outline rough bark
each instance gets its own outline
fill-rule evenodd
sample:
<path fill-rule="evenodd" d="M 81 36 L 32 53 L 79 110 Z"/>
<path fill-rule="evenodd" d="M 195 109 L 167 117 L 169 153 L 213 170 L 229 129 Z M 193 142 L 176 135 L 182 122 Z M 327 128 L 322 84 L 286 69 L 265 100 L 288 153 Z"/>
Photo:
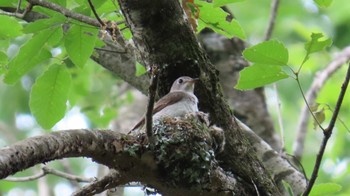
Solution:
<path fill-rule="evenodd" d="M 92 158 L 92 160 L 118 170 L 117 180 L 112 182 L 114 186 L 125 184 L 129 182 L 136 181 L 151 185 L 165 195 L 189 195 L 193 194 L 212 195 L 227 195 L 233 192 L 251 193 L 255 190 L 248 186 L 244 186 L 243 182 L 238 181 L 232 176 L 227 174 L 219 167 L 214 165 L 207 170 L 210 171 L 210 179 L 207 183 L 206 189 L 198 189 L 204 184 L 197 184 L 197 189 L 192 189 L 185 184 L 175 186 L 170 183 L 172 179 L 170 175 L 172 171 L 160 166 L 158 157 L 150 152 L 158 149 L 150 149 L 143 137 L 137 137 L 121 134 L 108 130 L 67 130 L 26 139 L 8 147 L 0 149 L 0 179 L 37 164 L 59 159 L 64 158 L 81 156 Z M 192 130 L 197 131 L 203 131 L 200 129 L 184 129 L 183 125 L 190 126 L 186 121 L 179 129 L 173 127 L 168 130 L 172 133 L 178 133 L 178 137 L 183 138 L 182 134 L 188 135 Z M 199 139 L 194 133 L 183 144 L 202 145 L 204 140 Z M 105 190 L 104 187 L 96 187 L 87 193 L 89 195 Z M 177 151 L 181 150 L 181 146 L 168 145 L 169 150 Z M 207 141 L 211 141 L 211 136 L 207 134 L 204 138 Z M 171 141 L 173 137 L 169 136 L 166 141 Z M 195 154 L 199 153 L 190 149 Z M 215 163 L 215 159 L 209 161 Z M 210 145 L 204 145 L 210 148 Z M 163 150 L 162 147 L 157 150 Z M 169 121 L 173 124 L 177 123 Z M 196 137 L 196 141 L 192 140 Z"/>
<path fill-rule="evenodd" d="M 271 188 L 273 182 L 256 157 L 255 153 L 247 140 L 235 123 L 231 121 L 231 112 L 228 107 L 223 98 L 221 88 L 218 84 L 218 79 L 217 72 L 199 46 L 191 28 L 186 23 L 180 6 L 176 2 L 164 1 L 158 1 L 152 2 L 147 1 L 140 3 L 140 8 L 148 11 L 139 12 L 140 16 L 136 15 L 129 18 L 131 29 L 134 33 L 135 37 L 135 43 L 142 52 L 145 64 L 152 65 L 159 65 L 161 81 L 166 81 L 160 84 L 159 96 L 166 94 L 173 80 L 182 75 L 200 76 L 202 82 L 196 92 L 201 102 L 200 108 L 204 111 L 209 111 L 211 115 L 211 120 L 225 129 L 227 141 L 226 149 L 221 158 L 226 169 L 237 174 L 248 182 L 242 186 L 249 187 L 249 183 L 257 184 L 260 192 L 268 194 L 273 193 L 277 194 L 278 190 Z M 146 93 L 147 87 L 147 76 L 139 77 L 134 77 L 134 61 L 135 57 L 134 52 L 127 47 L 113 42 L 107 41 L 107 48 L 116 51 L 127 51 L 127 53 L 113 52 L 98 50 L 99 56 L 94 58 L 98 62 L 112 72 L 142 91 Z M 257 98 L 264 103 L 263 94 L 258 91 L 247 97 Z M 232 68 L 236 71 L 240 70 L 246 62 L 237 61 Z M 237 47 L 232 55 L 227 58 L 234 57 L 243 48 Z M 238 100 L 243 96 L 239 93 L 233 98 Z M 128 5 L 126 11 L 135 13 Z M 239 111 L 239 107 L 245 107 L 244 103 L 236 105 Z M 261 143 L 247 136 L 252 142 Z M 223 89 L 233 88 L 230 86 L 223 86 Z M 241 190 L 237 190 L 237 194 L 245 192 Z M 243 113 L 252 111 L 242 109 Z M 136 21 L 131 21 L 132 17 L 136 17 Z M 249 118 L 254 119 L 253 115 L 249 115 Z M 134 3 L 137 1 L 126 1 Z M 218 60 L 218 64 L 223 63 Z M 219 65 L 217 69 L 222 69 Z M 258 119 L 262 115 L 257 115 Z M 148 183 L 153 181 L 143 181 Z M 235 101 L 231 104 L 237 104 Z M 258 109 L 267 109 L 258 107 Z M 250 122 L 254 125 L 256 122 Z M 260 147 L 253 146 L 258 149 Z M 279 172 L 271 172 L 275 174 Z M 155 175 L 150 173 L 150 176 Z"/>
<path fill-rule="evenodd" d="M 237 174 L 248 182 L 252 182 L 256 184 L 260 192 L 264 194 L 279 194 L 279 190 L 276 187 L 273 181 L 258 158 L 256 157 L 256 153 L 237 125 L 231 119 L 232 113 L 223 97 L 221 88 L 216 70 L 210 62 L 199 45 L 192 29 L 185 19 L 186 17 L 178 1 L 168 1 L 164 0 L 152 1 L 119 0 L 120 6 L 133 34 L 133 39 L 147 65 L 150 66 L 157 66 L 160 71 L 159 78 L 162 82 L 159 86 L 159 95 L 162 96 L 168 92 L 171 82 L 179 76 L 188 75 L 194 77 L 200 77 L 201 82 L 198 86 L 196 93 L 200 101 L 199 106 L 201 111 L 208 112 L 212 121 L 225 130 L 226 141 L 225 154 L 222 158 L 224 168 Z"/>
<path fill-rule="evenodd" d="M 272 119 L 268 111 L 265 98 L 264 88 L 259 88 L 252 90 L 242 91 L 232 88 L 236 85 L 239 78 L 239 72 L 249 64 L 242 58 L 242 53 L 245 48 L 245 45 L 243 41 L 237 38 L 229 39 L 221 35 L 215 33 L 210 30 L 206 30 L 199 35 L 199 38 L 203 46 L 211 61 L 219 71 L 220 84 L 222 85 L 224 95 L 230 105 L 233 109 L 234 115 L 244 123 L 248 125 L 251 129 L 269 144 L 277 151 L 281 151 L 281 143 L 279 138 L 275 131 Z"/>

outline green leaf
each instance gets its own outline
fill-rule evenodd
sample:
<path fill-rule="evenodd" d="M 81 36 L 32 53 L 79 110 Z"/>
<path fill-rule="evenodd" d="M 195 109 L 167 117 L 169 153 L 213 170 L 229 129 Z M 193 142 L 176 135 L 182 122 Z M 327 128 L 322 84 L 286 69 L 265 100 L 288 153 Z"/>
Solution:
<path fill-rule="evenodd" d="M 137 77 L 142 75 L 146 73 L 146 69 L 145 69 L 144 65 L 143 65 L 138 62 L 137 61 L 135 65 L 136 69 L 136 73 L 135 74 Z"/>
<path fill-rule="evenodd" d="M 13 0 L 1 0 L 0 3 L 0 7 L 13 7 L 17 6 L 18 2 L 19 1 Z"/>
<path fill-rule="evenodd" d="M 210 28 L 216 32 L 225 36 L 229 38 L 236 36 L 242 39 L 246 39 L 245 34 L 243 30 L 237 20 L 233 19 L 232 20 L 231 22 L 226 21 L 226 18 L 229 14 L 224 11 L 220 8 L 218 7 L 214 7 L 213 4 L 201 1 L 195 1 L 196 5 L 197 4 L 200 9 L 199 16 L 199 21 L 198 19 L 199 26 L 198 30 L 200 31 L 202 29 L 206 27 Z"/>
<path fill-rule="evenodd" d="M 8 59 L 7 55 L 3 52 L 1 50 L 0 52 L 0 65 L 3 65 L 7 63 Z"/>
<path fill-rule="evenodd" d="M 254 65 L 244 68 L 240 73 L 240 78 L 237 85 L 234 87 L 241 90 L 246 90 L 251 89 L 262 86 L 287 78 L 289 76 L 278 66 L 270 65 L 258 64 L 254 64 Z"/>
<path fill-rule="evenodd" d="M 26 33 L 34 33 L 50 28 L 54 28 L 60 26 L 65 23 L 67 19 L 63 16 L 60 14 L 57 15 L 57 16 L 47 19 L 41 19 L 34 22 L 28 24 L 24 27 L 23 32 Z"/>
<path fill-rule="evenodd" d="M 311 38 L 311 40 L 305 44 L 305 47 L 304 47 L 307 52 L 307 56 L 308 55 L 312 53 L 317 52 L 322 50 L 328 46 L 329 46 L 333 43 L 332 42 L 331 38 L 326 39 L 321 41 L 319 39 L 323 37 L 323 34 L 321 33 L 312 33 Z"/>
<path fill-rule="evenodd" d="M 256 45 L 251 47 L 244 50 L 243 55 L 246 59 L 254 63 L 262 64 L 275 65 L 285 66 L 288 62 L 288 51 L 282 43 L 276 40 L 269 40 Z"/>
<path fill-rule="evenodd" d="M 242 2 L 246 0 L 215 0 L 213 1 L 214 7 L 218 7 L 233 3 Z"/>
<path fill-rule="evenodd" d="M 329 7 L 333 1 L 334 0 L 314 0 L 315 3 L 320 7 Z"/>
<path fill-rule="evenodd" d="M 309 195 L 311 196 L 326 195 L 334 195 L 334 193 L 339 192 L 342 188 L 342 186 L 338 184 L 334 183 L 321 183 L 323 184 L 318 184 L 313 187 Z"/>
<path fill-rule="evenodd" d="M 71 59 L 75 65 L 81 68 L 83 67 L 92 53 L 96 42 L 98 29 L 83 24 L 81 25 L 72 25 L 65 36 L 65 40 L 64 44 L 66 48 L 68 54 Z"/>
<path fill-rule="evenodd" d="M 62 31 L 62 27 L 57 27 L 50 29 L 44 30 L 39 33 L 34 35 L 29 41 L 22 46 L 19 52 L 15 58 L 10 61 L 9 66 L 8 64 L 9 69 L 5 77 L 4 81 L 9 84 L 12 84 L 16 82 L 25 74 L 29 71 L 36 65 L 50 58 L 51 54 L 46 50 L 44 46 L 51 43 L 56 42 L 59 37 L 57 35 L 57 31 Z"/>
<path fill-rule="evenodd" d="M 5 64 L 7 64 L 8 60 L 8 58 L 6 54 L 4 52 L 0 51 L 0 75 L 4 73 L 5 71 Z"/>
<path fill-rule="evenodd" d="M 63 118 L 66 110 L 66 104 L 71 83 L 71 77 L 64 65 L 54 64 L 41 76 L 37 79 L 31 90 L 29 103 L 30 109 L 32 113 L 35 117 L 37 121 L 42 127 L 46 129 L 50 128 L 56 124 L 59 120 Z"/>
<path fill-rule="evenodd" d="M 0 39 L 3 39 L 16 37 L 22 35 L 22 25 L 13 17 L 2 15 L 0 15 L 0 22 L 1 26 L 0 31 Z"/>

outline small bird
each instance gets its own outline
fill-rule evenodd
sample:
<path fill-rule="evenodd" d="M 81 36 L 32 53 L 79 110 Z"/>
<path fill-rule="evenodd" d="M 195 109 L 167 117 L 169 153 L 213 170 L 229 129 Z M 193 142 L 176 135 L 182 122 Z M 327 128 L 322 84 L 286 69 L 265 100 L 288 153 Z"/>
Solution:
<path fill-rule="evenodd" d="M 186 114 L 191 113 L 198 112 L 198 100 L 194 93 L 194 88 L 195 84 L 200 78 L 193 78 L 186 76 L 182 76 L 174 81 L 171 88 L 170 92 L 155 103 L 153 110 L 153 120 L 159 120 L 165 117 L 182 117 Z M 145 123 L 145 117 L 143 117 L 132 129 L 129 133 L 137 129 L 142 128 Z"/>

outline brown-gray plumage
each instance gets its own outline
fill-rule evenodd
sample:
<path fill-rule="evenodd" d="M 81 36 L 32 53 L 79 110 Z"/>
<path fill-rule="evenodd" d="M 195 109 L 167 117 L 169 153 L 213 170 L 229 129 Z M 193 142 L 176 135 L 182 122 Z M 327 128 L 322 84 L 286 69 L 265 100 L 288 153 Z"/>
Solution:
<path fill-rule="evenodd" d="M 157 120 L 161 119 L 165 117 L 183 117 L 185 114 L 190 113 L 198 112 L 198 107 L 197 105 L 198 101 L 197 97 L 193 94 L 194 88 L 194 83 L 200 79 L 194 79 L 187 76 L 183 76 L 174 81 L 174 82 L 169 93 L 156 102 L 153 111 L 153 120 Z M 131 131 L 142 128 L 145 122 L 145 117 L 143 117 L 133 128 Z"/>

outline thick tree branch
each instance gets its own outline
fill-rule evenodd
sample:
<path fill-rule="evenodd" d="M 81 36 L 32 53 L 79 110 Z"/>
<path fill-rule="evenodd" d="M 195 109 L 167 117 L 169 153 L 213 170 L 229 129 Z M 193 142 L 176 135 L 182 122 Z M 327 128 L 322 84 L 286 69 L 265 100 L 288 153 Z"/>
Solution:
<path fill-rule="evenodd" d="M 159 96 L 165 95 L 168 92 L 172 82 L 179 76 L 187 75 L 192 77 L 196 77 L 200 76 L 201 81 L 198 85 L 197 92 L 200 102 L 200 110 L 210 113 L 211 120 L 225 130 L 226 141 L 225 155 L 223 160 L 225 168 L 237 174 L 249 182 L 253 180 L 261 192 L 265 194 L 279 194 L 279 191 L 259 160 L 256 156 L 255 152 L 236 124 L 231 119 L 232 115 L 229 107 L 223 97 L 221 87 L 218 82 L 218 76 L 215 69 L 208 59 L 199 45 L 192 29 L 184 19 L 186 16 L 179 2 L 175 1 L 160 0 L 154 1 L 119 0 L 120 7 L 128 23 L 133 34 L 133 39 L 144 60 L 149 64 L 159 65 L 161 70 L 159 78 L 163 83 L 159 87 Z M 246 167 L 242 167 L 242 163 L 244 163 Z"/>
<path fill-rule="evenodd" d="M 39 163 L 43 163 L 57 159 L 72 157 L 90 157 L 92 160 L 105 165 L 112 169 L 117 169 L 121 177 L 111 182 L 111 184 L 125 184 L 132 181 L 138 181 L 145 184 L 149 184 L 155 187 L 165 195 L 197 195 L 199 191 L 202 195 L 211 195 L 213 191 L 219 195 L 223 195 L 232 191 L 249 192 L 249 187 L 243 185 L 242 182 L 237 182 L 232 176 L 228 175 L 219 167 L 208 168 L 210 172 L 210 180 L 205 189 L 191 189 L 188 187 L 172 187 L 168 184 L 170 171 L 164 171 L 161 166 L 159 169 L 154 156 L 147 148 L 147 143 L 143 143 L 142 137 L 136 137 L 121 134 L 107 130 L 93 131 L 84 129 L 82 130 L 69 130 L 57 132 L 24 140 L 5 148 L 0 149 L 0 179 L 10 175 Z M 165 129 L 170 129 L 172 134 L 182 130 L 179 134 L 182 140 L 181 134 L 191 133 L 191 129 L 185 131 L 185 124 L 179 128 L 178 125 L 171 128 L 174 122 L 172 122 L 171 126 L 167 125 Z M 103 188 L 96 185 L 91 185 L 87 190 L 99 192 L 112 187 L 104 183 L 102 178 L 102 181 L 98 181 L 94 184 L 105 184 Z M 188 137 L 189 141 L 184 141 L 184 145 L 191 144 L 202 141 L 195 141 L 192 137 Z M 168 150 L 174 150 L 174 146 L 170 145 Z M 199 183 L 199 187 L 204 186 Z"/>
<path fill-rule="evenodd" d="M 309 105 L 313 105 L 321 89 L 325 84 L 330 77 L 345 63 L 350 59 L 350 45 L 341 51 L 334 59 L 333 61 L 328 64 L 325 68 L 317 73 L 312 83 L 310 88 L 306 94 L 306 99 Z M 306 105 L 302 108 L 297 130 L 297 135 L 293 145 L 293 153 L 295 157 L 299 160 L 301 160 L 304 148 L 305 139 L 308 127 L 308 124 L 310 116 L 309 111 Z"/>

